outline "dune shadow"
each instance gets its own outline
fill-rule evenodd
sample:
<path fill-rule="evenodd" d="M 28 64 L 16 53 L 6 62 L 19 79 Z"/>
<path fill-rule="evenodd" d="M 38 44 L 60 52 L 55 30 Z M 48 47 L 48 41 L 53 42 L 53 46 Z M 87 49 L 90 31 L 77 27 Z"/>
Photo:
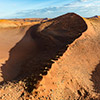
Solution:
<path fill-rule="evenodd" d="M 41 24 L 38 24 L 30 27 L 21 41 L 18 42 L 9 52 L 9 58 L 7 62 L 2 67 L 2 72 L 4 81 L 10 81 L 14 80 L 17 81 L 21 80 L 25 82 L 27 88 L 25 89 L 29 92 L 30 92 L 35 88 L 37 88 L 38 84 L 41 80 L 44 74 L 46 76 L 53 63 L 61 57 L 67 49 L 69 44 L 70 44 L 77 38 L 81 36 L 84 31 L 86 31 L 87 27 L 87 26 L 83 19 L 79 16 L 75 14 L 68 14 L 70 15 L 61 16 L 63 20 L 59 20 L 54 22 L 51 26 L 47 27 L 45 27 L 42 31 L 38 31 L 38 29 Z M 58 20 L 60 18 L 59 16 Z M 56 20 L 58 19 L 53 19 Z M 69 23 L 70 21 L 70 25 Z M 66 24 L 63 24 L 64 23 Z"/>
<path fill-rule="evenodd" d="M 95 84 L 93 85 L 94 91 L 94 92 L 99 93 L 100 93 L 100 63 L 98 65 L 97 63 L 95 70 L 92 72 L 91 77 L 91 81 Z"/>
<path fill-rule="evenodd" d="M 29 33 L 29 29 L 25 34 L 25 35 L 14 47 L 10 49 L 9 53 L 9 57 L 7 61 L 6 60 L 5 64 L 2 65 L 1 68 L 4 81 L 9 81 L 15 79 L 16 79 L 16 78 L 19 74 L 22 68 L 21 66 L 25 63 L 26 60 L 27 62 L 27 58 L 28 60 L 31 54 L 32 56 L 32 53 L 35 53 L 35 43 L 33 39 L 31 37 Z"/>

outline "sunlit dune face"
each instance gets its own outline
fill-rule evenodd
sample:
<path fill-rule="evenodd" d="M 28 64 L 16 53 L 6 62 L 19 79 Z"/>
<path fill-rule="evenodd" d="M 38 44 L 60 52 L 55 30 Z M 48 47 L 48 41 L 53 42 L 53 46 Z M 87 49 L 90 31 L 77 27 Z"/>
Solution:
<path fill-rule="evenodd" d="M 76 100 L 80 99 L 85 100 L 91 100 L 91 98 L 98 98 L 100 94 L 100 84 L 99 86 L 100 80 L 99 81 L 100 77 L 99 71 L 100 67 L 100 33 L 99 27 L 100 25 L 100 19 L 98 18 L 84 18 L 79 16 L 79 15 L 72 13 L 68 13 L 68 14 L 46 21 L 42 21 L 38 24 L 25 27 L 25 26 L 14 28 L 5 28 L 0 29 L 1 31 L 0 35 L 1 43 L 0 42 L 1 49 L 0 54 L 1 52 L 1 62 L 3 63 L 0 70 L 0 82 L 10 82 L 14 85 L 18 86 L 16 91 L 21 88 L 23 88 L 20 93 L 18 92 L 21 98 L 25 97 L 27 96 L 23 94 L 27 91 L 27 93 L 31 93 L 32 97 L 30 98 L 33 100 L 43 99 L 44 100 L 48 98 L 48 96 L 51 100 L 55 99 L 56 100 L 60 99 L 69 100 L 67 99 Z M 14 94 L 14 97 L 18 98 L 18 96 Z M 4 91 L 9 90 L 7 87 Z M 14 88 L 11 88 L 10 91 L 12 90 L 12 92 Z M 0 94 L 1 95 L 3 95 L 3 93 Z M 14 81 L 15 83 L 12 82 Z M 28 97 L 29 99 L 29 94 Z"/>

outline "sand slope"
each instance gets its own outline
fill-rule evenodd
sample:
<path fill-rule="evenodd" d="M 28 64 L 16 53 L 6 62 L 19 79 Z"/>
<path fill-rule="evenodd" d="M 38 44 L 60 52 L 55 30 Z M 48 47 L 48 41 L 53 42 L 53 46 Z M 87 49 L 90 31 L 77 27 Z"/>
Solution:
<path fill-rule="evenodd" d="M 13 97 L 8 96 L 4 96 L 5 99 L 9 98 L 12 100 L 18 100 L 24 98 L 24 100 L 29 99 L 29 98 L 33 100 L 86 100 L 95 99 L 99 100 L 100 91 L 100 87 L 99 83 L 100 79 L 100 75 L 99 71 L 100 67 L 100 52 L 99 54 L 100 48 L 99 29 L 100 23 L 100 19 L 98 18 L 94 18 L 86 19 L 79 16 L 73 13 L 69 13 L 67 14 L 33 26 L 24 27 L 24 29 L 17 30 L 17 28 L 11 29 L 12 30 L 7 29 L 7 31 L 3 30 L 0 32 L 3 32 L 8 35 L 6 37 L 4 34 L 0 34 L 2 42 L 0 43 L 3 47 L 1 49 L 1 60 L 0 62 L 2 63 L 2 58 L 6 59 L 8 61 L 3 60 L 5 64 L 1 66 L 1 77 L 0 81 L 8 81 L 17 80 L 16 83 L 10 85 L 15 87 L 13 88 L 9 91 L 9 85 L 5 86 L 4 84 L 5 89 L 1 88 L 1 94 L 0 96 L 2 99 L 4 94 L 9 94 Z M 25 83 L 25 86 L 20 85 L 20 81 L 18 84 L 17 81 L 19 80 L 23 80 L 26 79 L 26 81 L 22 81 Z M 25 90 L 29 92 L 33 93 L 27 97 L 27 92 L 25 95 Z M 16 96 L 12 93 L 10 91 L 18 91 Z M 7 38 L 10 37 L 13 36 L 13 38 Z M 5 36 L 5 42 L 3 41 Z"/>

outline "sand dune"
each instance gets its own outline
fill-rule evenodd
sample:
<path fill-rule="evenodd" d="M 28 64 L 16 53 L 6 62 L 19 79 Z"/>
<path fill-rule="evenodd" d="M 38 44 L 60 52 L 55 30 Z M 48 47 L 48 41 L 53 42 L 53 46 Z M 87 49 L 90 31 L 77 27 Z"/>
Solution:
<path fill-rule="evenodd" d="M 4 94 L 11 94 L 11 98 L 9 95 L 4 96 L 5 99 L 10 98 L 10 100 L 18 100 L 23 98 L 24 100 L 28 99 L 37 100 L 91 100 L 91 99 L 95 100 L 95 99 L 99 100 L 100 90 L 100 75 L 99 71 L 100 67 L 100 55 L 99 50 L 100 52 L 100 44 L 99 33 L 100 19 L 96 17 L 97 18 L 88 18 L 88 19 L 80 17 L 79 15 L 72 13 L 68 13 L 68 14 L 43 22 L 39 24 L 27 26 L 23 26 L 14 28 L 5 28 L 0 29 L 0 63 L 4 63 L 1 65 L 1 69 L 0 82 L 8 81 L 12 82 L 11 86 L 15 86 L 9 90 L 9 86 L 10 85 L 3 85 L 0 90 L 1 92 L 0 96 L 2 99 Z M 24 91 L 32 92 L 32 94 L 27 97 L 27 93 Z M 24 86 L 20 85 L 20 84 L 19 80 L 23 82 Z M 18 94 L 16 95 L 11 93 L 13 92 L 10 91 L 16 91 L 14 92 Z M 12 80 L 15 80 L 14 84 Z M 19 92 L 15 92 L 18 91 L 19 89 Z M 2 88 L 5 87 L 7 88 Z"/>
<path fill-rule="evenodd" d="M 8 19 L 10 20 L 5 19 L 1 19 L 0 22 L 0 28 L 7 28 L 11 27 L 9 28 L 14 27 L 12 28 L 17 27 L 26 26 L 30 25 L 34 25 L 39 23 L 44 19 L 40 19 L 32 18 L 34 19 L 31 18 L 29 19 Z"/>

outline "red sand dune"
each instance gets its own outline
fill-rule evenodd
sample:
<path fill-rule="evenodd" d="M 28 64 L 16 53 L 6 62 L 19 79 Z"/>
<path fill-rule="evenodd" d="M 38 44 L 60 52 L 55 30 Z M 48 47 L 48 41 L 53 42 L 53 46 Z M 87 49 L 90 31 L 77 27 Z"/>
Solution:
<path fill-rule="evenodd" d="M 100 44 L 99 33 L 100 19 L 98 18 L 94 18 L 86 19 L 81 17 L 76 14 L 72 13 L 68 13 L 68 14 L 49 20 L 33 26 L 27 26 L 21 27 L 0 29 L 0 41 L 1 39 L 0 46 L 0 62 L 4 64 L 1 67 L 1 75 L 0 79 L 2 86 L 1 84 L 0 92 L 1 92 L 0 96 L 1 100 L 20 100 L 24 99 L 24 100 L 28 99 L 33 100 L 95 100 L 99 100 L 100 96 L 100 71 L 99 73 L 100 65 Z M 11 83 L 5 84 L 1 82 L 6 81 L 12 82 Z"/>
<path fill-rule="evenodd" d="M 14 27 L 18 27 L 32 25 L 37 24 L 41 22 L 43 22 L 41 21 L 45 19 L 39 19 L 34 18 L 32 19 L 8 19 L 10 20 L 6 19 L 1 19 L 0 22 L 0 28 L 8 28 L 11 27 L 9 28 Z M 47 20 L 45 20 L 45 21 L 46 21 Z"/>

